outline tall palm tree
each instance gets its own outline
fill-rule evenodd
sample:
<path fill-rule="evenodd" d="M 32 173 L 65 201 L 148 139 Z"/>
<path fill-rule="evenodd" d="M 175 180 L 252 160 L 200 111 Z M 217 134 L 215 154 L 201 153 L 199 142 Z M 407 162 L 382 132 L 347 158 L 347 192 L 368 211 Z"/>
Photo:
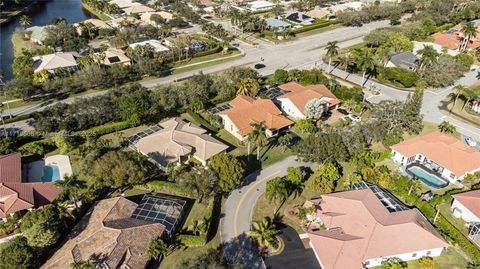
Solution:
<path fill-rule="evenodd" d="M 19 19 L 20 24 L 21 24 L 24 29 L 31 24 L 31 18 L 29 16 L 25 15 L 21 15 Z"/>
<path fill-rule="evenodd" d="M 74 202 L 75 209 L 78 209 L 78 201 L 79 191 L 85 186 L 85 182 L 78 180 L 76 176 L 72 175 L 70 176 L 65 176 L 63 181 L 57 181 L 56 184 L 63 188 L 63 192 Z"/>
<path fill-rule="evenodd" d="M 472 88 L 466 88 L 464 92 L 463 91 L 463 95 L 466 99 L 466 100 L 462 107 L 462 111 L 463 111 L 466 105 L 472 100 L 474 100 L 480 98 L 480 88 L 476 88 L 470 89 Z"/>
<path fill-rule="evenodd" d="M 443 133 L 449 134 L 453 134 L 456 130 L 456 127 L 454 125 L 447 121 L 443 121 L 442 123 L 438 125 L 438 129 Z"/>
<path fill-rule="evenodd" d="M 329 57 L 329 67 L 331 66 L 332 58 L 338 55 L 339 51 L 337 50 L 339 49 L 338 45 L 338 41 L 330 41 L 329 43 L 328 41 L 326 48 L 325 47 L 327 57 Z M 330 69 L 329 73 L 333 71 L 333 68 Z"/>
<path fill-rule="evenodd" d="M 472 38 L 476 37 L 477 33 L 477 29 L 474 23 L 470 21 L 471 22 L 467 22 L 462 25 L 461 32 L 463 35 L 463 43 L 461 46 L 461 50 L 463 50 L 467 49 L 468 45 L 470 42 Z"/>
<path fill-rule="evenodd" d="M 391 51 L 387 48 L 379 48 L 375 51 L 375 55 L 379 63 L 381 63 L 384 68 L 388 62 L 390 58 L 390 55 Z"/>
<path fill-rule="evenodd" d="M 372 50 L 368 48 L 363 49 L 359 50 L 356 56 L 356 63 L 359 68 L 363 71 L 362 78 L 362 82 L 361 86 L 363 87 L 366 82 L 365 77 L 367 72 L 372 70 L 375 68 L 376 64 L 375 60 L 373 56 Z"/>
<path fill-rule="evenodd" d="M 421 187 L 421 182 L 416 178 L 414 178 L 411 183 L 411 185 L 408 192 L 408 196 L 410 196 L 410 195 L 414 190 L 415 194 Z"/>
<path fill-rule="evenodd" d="M 354 59 L 351 53 L 345 53 L 347 54 L 340 55 L 335 61 L 335 63 L 339 65 L 342 69 L 343 68 L 346 73 L 348 73 L 349 67 L 351 67 L 354 63 Z"/>
<path fill-rule="evenodd" d="M 468 90 L 468 88 L 462 85 L 456 85 L 453 89 L 453 91 L 455 96 L 453 105 L 451 109 L 450 108 L 450 112 L 455 106 L 459 96 L 463 94 L 466 91 L 464 90 Z"/>
<path fill-rule="evenodd" d="M 276 228 L 275 224 L 273 224 L 270 218 L 266 217 L 260 222 L 253 222 L 251 230 L 246 233 L 255 238 L 261 247 L 267 247 L 278 248 L 278 243 L 275 237 L 279 232 Z"/>
<path fill-rule="evenodd" d="M 278 208 L 289 196 L 289 187 L 286 181 L 283 179 L 279 177 L 275 177 L 267 182 L 266 184 L 265 195 L 266 197 L 269 201 L 274 203 L 274 210 L 273 214 L 275 215 L 277 212 Z"/>
<path fill-rule="evenodd" d="M 257 150 L 257 160 L 259 160 L 260 156 L 260 148 L 266 145 L 268 141 L 267 137 L 266 136 L 266 126 L 264 121 L 263 121 L 259 123 L 253 123 L 250 125 L 252 129 L 252 131 L 248 134 L 247 139 L 249 143 L 253 143 L 256 146 Z"/>
<path fill-rule="evenodd" d="M 429 64 L 436 62 L 439 55 L 439 53 L 435 50 L 433 46 L 429 45 L 425 45 L 422 49 L 417 52 L 421 57 L 420 61 L 420 65 L 419 70 L 423 70 L 421 69 L 424 68 Z"/>
<path fill-rule="evenodd" d="M 252 97 L 256 97 L 258 94 L 260 90 L 260 86 L 256 80 L 252 78 L 242 78 L 237 84 L 237 94 L 240 95 L 244 95 Z"/>

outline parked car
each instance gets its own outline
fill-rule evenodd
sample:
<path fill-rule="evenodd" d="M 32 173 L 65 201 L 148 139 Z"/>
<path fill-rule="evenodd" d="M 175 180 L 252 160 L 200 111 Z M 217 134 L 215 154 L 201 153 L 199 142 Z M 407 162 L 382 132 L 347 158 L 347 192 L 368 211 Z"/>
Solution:
<path fill-rule="evenodd" d="M 356 115 L 351 114 L 347 116 L 354 122 L 359 122 L 361 121 L 361 117 L 360 117 Z"/>
<path fill-rule="evenodd" d="M 254 67 L 256 69 L 261 69 L 267 67 L 263 64 L 259 63 L 260 64 L 255 64 Z"/>
<path fill-rule="evenodd" d="M 478 144 L 477 143 L 472 137 L 465 137 L 465 141 L 467 145 L 474 147 Z"/>

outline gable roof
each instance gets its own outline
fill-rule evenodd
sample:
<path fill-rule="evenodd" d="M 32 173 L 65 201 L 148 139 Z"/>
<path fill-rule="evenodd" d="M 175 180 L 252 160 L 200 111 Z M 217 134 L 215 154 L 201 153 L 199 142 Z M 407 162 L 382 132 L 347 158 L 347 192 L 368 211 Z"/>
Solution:
<path fill-rule="evenodd" d="M 233 107 L 217 114 L 223 116 L 228 116 L 239 131 L 240 135 L 244 136 L 252 131 L 251 124 L 254 123 L 259 123 L 264 121 L 267 129 L 272 130 L 280 129 L 294 123 L 280 114 L 281 112 L 270 99 L 254 99 L 250 97 L 242 95 L 240 95 L 228 103 Z"/>
<path fill-rule="evenodd" d="M 105 57 L 101 62 L 102 64 L 107 65 L 121 64 L 126 63 L 130 63 L 130 58 L 127 57 L 124 51 L 120 49 L 110 48 L 105 51 Z"/>
<path fill-rule="evenodd" d="M 457 177 L 480 168 L 480 152 L 477 152 L 474 148 L 467 145 L 452 136 L 437 131 L 431 133 L 411 138 L 390 147 L 406 157 L 411 157 L 417 154 L 421 154 L 431 160 L 454 173 Z"/>
<path fill-rule="evenodd" d="M 303 113 L 305 106 L 310 100 L 315 99 L 319 99 L 325 102 L 329 107 L 333 107 L 339 104 L 340 102 L 332 92 L 327 88 L 323 85 L 312 85 L 304 86 L 298 83 L 294 82 L 290 82 L 279 86 L 282 90 L 286 91 L 286 93 L 282 95 L 277 97 L 277 99 L 289 99 L 295 106 L 299 111 Z"/>
<path fill-rule="evenodd" d="M 431 36 L 434 38 L 434 43 L 443 46 L 441 47 L 446 47 L 453 50 L 457 49 L 462 43 L 462 38 L 456 34 L 450 33 L 452 34 L 436 33 Z M 471 40 L 467 46 L 467 47 L 472 49 L 476 49 L 480 47 L 480 42 L 472 41 Z"/>
<path fill-rule="evenodd" d="M 207 160 L 217 154 L 226 150 L 229 147 L 216 139 L 212 137 L 202 128 L 191 123 L 184 122 L 176 118 L 173 118 L 160 124 L 163 129 L 141 139 L 134 146 L 144 154 L 150 157 L 164 166 L 171 162 L 178 161 L 182 157 L 191 154 L 202 160 Z"/>
<path fill-rule="evenodd" d="M 68 241 L 64 243 L 62 247 L 54 253 L 51 257 L 41 268 L 69 268 L 70 263 L 74 260 L 98 259 L 102 260 L 100 264 L 102 268 L 144 268 L 149 259 L 147 253 L 149 241 L 156 236 L 161 236 L 164 230 L 164 225 L 149 221 L 130 218 L 137 207 L 137 204 L 122 197 L 117 197 L 96 202 L 69 234 Z"/>
<path fill-rule="evenodd" d="M 430 249 L 441 248 L 449 246 L 423 215 L 416 209 L 411 209 L 393 212 L 389 212 L 376 196 L 371 189 L 357 190 L 323 195 L 320 199 L 307 201 L 306 206 L 315 205 L 317 209 L 316 214 L 330 230 L 316 232 L 310 231 L 309 236 L 313 248 L 325 269 L 363 268 L 362 263 L 370 259 L 384 257 Z"/>
<path fill-rule="evenodd" d="M 76 66 L 78 65 L 72 53 L 64 52 L 58 52 L 53 54 L 43 55 L 33 57 L 34 63 L 34 73 L 38 72 L 42 70 L 53 70 L 59 68 L 64 68 Z"/>
<path fill-rule="evenodd" d="M 474 191 L 469 191 L 452 195 L 454 199 L 458 201 L 464 206 L 478 218 L 480 218 L 480 190 L 472 190 Z"/>

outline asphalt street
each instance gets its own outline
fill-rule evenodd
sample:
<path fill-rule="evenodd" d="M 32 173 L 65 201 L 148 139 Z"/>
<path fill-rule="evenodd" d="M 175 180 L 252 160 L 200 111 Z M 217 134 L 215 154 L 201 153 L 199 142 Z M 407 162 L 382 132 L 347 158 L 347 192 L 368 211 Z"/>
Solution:
<path fill-rule="evenodd" d="M 266 168 L 248 175 L 245 179 L 242 187 L 235 190 L 230 194 L 226 201 L 222 212 L 224 217 L 221 220 L 221 238 L 222 242 L 226 242 L 239 236 L 251 228 L 252 213 L 254 209 L 257 200 L 265 191 L 266 182 L 271 179 L 278 176 L 286 176 L 288 167 L 312 167 L 312 163 L 298 162 L 295 156 L 291 156 Z"/>

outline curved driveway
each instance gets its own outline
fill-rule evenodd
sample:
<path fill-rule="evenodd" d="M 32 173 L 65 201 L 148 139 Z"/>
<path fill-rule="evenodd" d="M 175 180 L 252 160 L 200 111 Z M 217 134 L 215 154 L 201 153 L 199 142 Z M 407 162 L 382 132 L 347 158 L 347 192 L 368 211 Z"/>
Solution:
<path fill-rule="evenodd" d="M 223 217 L 221 221 L 221 238 L 222 242 L 227 242 L 239 236 L 250 229 L 251 225 L 252 215 L 257 200 L 265 191 L 266 182 L 271 179 L 278 176 L 285 176 L 288 167 L 299 167 L 303 166 L 308 167 L 312 167 L 311 163 L 300 162 L 296 160 L 296 156 L 292 156 L 263 169 L 255 172 L 247 176 L 242 187 L 233 191 L 226 200 L 223 210 Z"/>

